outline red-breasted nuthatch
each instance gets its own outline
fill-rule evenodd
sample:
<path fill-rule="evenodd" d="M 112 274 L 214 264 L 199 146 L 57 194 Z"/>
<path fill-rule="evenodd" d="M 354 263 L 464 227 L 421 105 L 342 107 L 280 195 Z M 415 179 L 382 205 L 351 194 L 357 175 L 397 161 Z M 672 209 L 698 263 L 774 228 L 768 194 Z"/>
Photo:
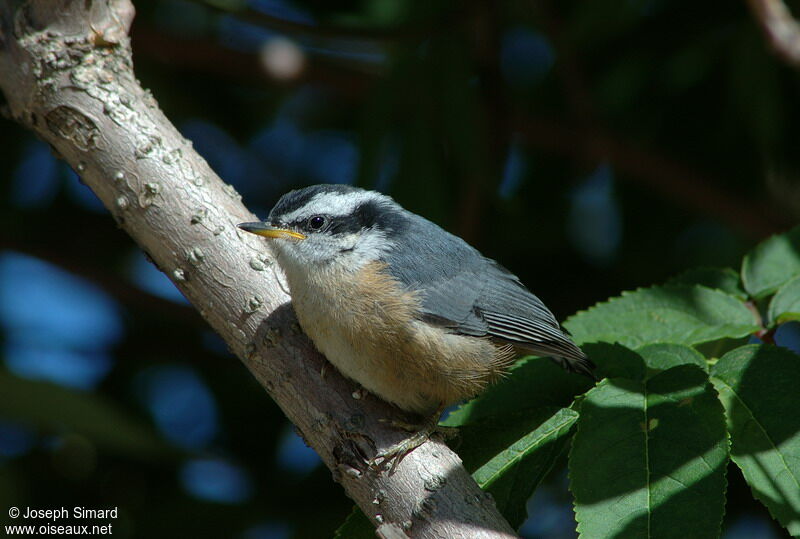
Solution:
<path fill-rule="evenodd" d="M 426 416 L 460 400 L 474 396 L 505 372 L 519 352 L 549 356 L 569 370 L 590 375 L 594 365 L 566 334 L 546 306 L 520 282 L 517 277 L 458 238 L 425 219 L 406 210 L 384 194 L 343 185 L 316 185 L 287 193 L 278 201 L 265 222 L 239 224 L 243 230 L 269 238 L 274 254 L 287 279 L 293 303 L 300 325 L 327 359 L 343 373 L 374 394 L 400 408 Z"/>

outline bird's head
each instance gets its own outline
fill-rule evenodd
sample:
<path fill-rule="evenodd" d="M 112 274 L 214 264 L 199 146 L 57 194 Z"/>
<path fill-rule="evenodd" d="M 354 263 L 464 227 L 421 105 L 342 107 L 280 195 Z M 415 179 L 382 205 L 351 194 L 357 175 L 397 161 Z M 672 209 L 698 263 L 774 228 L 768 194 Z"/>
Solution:
<path fill-rule="evenodd" d="M 343 185 L 316 185 L 290 192 L 281 197 L 264 222 L 243 223 L 237 226 L 243 230 L 271 239 L 271 245 L 281 266 L 286 272 L 305 271 L 325 265 L 336 265 L 338 269 L 357 270 L 365 264 L 378 259 L 390 250 L 402 235 L 407 223 L 406 212 L 389 197 L 376 192 Z"/>

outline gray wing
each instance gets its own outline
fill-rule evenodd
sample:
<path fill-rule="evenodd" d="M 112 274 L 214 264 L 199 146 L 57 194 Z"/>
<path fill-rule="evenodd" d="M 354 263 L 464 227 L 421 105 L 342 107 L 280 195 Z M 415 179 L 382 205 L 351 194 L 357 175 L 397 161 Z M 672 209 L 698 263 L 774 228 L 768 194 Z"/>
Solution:
<path fill-rule="evenodd" d="M 568 370 L 591 375 L 594 365 L 572 341 L 543 303 L 522 284 L 517 277 L 494 261 L 486 258 L 462 240 L 421 217 L 408 212 L 409 224 L 405 232 L 413 241 L 396 247 L 384 257 L 391 274 L 410 290 L 424 290 L 422 301 L 423 316 L 427 321 L 466 335 L 488 336 L 540 355 L 550 356 Z"/>

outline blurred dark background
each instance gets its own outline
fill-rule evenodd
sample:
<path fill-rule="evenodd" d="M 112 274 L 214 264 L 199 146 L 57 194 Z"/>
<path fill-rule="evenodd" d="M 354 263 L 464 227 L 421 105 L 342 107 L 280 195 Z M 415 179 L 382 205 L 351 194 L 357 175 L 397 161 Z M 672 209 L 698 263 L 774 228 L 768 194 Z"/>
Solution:
<path fill-rule="evenodd" d="M 798 74 L 770 53 L 744 2 L 700 2 L 655 0 L 491 1 L 152 0 L 138 3 L 132 35 L 136 72 L 174 123 L 225 180 L 235 186 L 251 209 L 263 216 L 283 191 L 305 184 L 335 182 L 380 189 L 408 207 L 460 235 L 516 273 L 562 318 L 621 291 L 654 284 L 693 266 L 737 266 L 744 252 L 765 236 L 790 228 L 800 214 Z M 144 257 L 67 165 L 57 160 L 46 145 L 8 120 L 0 123 L 0 347 L 0 523 L 7 523 L 8 507 L 120 507 L 121 515 L 113 521 L 115 537 L 239 537 L 249 539 L 331 536 L 352 506 L 310 449 L 306 448 L 271 400 L 167 280 Z M 531 501 L 524 537 L 574 537 L 574 526 L 563 461 Z M 781 537 L 764 508 L 754 501 L 736 468 L 730 468 L 725 538 Z"/>

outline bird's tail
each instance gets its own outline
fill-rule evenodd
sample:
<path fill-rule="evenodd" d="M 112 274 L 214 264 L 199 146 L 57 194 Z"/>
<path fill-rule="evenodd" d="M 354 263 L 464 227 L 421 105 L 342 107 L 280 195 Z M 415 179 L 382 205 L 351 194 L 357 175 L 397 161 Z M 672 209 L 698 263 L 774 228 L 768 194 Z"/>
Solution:
<path fill-rule="evenodd" d="M 567 371 L 584 375 L 596 381 L 598 380 L 593 371 L 597 367 L 580 348 L 571 341 L 567 336 L 561 339 L 544 342 L 539 342 L 531 346 L 524 346 L 523 348 L 536 355 L 549 356 L 554 362 L 558 364 Z"/>

